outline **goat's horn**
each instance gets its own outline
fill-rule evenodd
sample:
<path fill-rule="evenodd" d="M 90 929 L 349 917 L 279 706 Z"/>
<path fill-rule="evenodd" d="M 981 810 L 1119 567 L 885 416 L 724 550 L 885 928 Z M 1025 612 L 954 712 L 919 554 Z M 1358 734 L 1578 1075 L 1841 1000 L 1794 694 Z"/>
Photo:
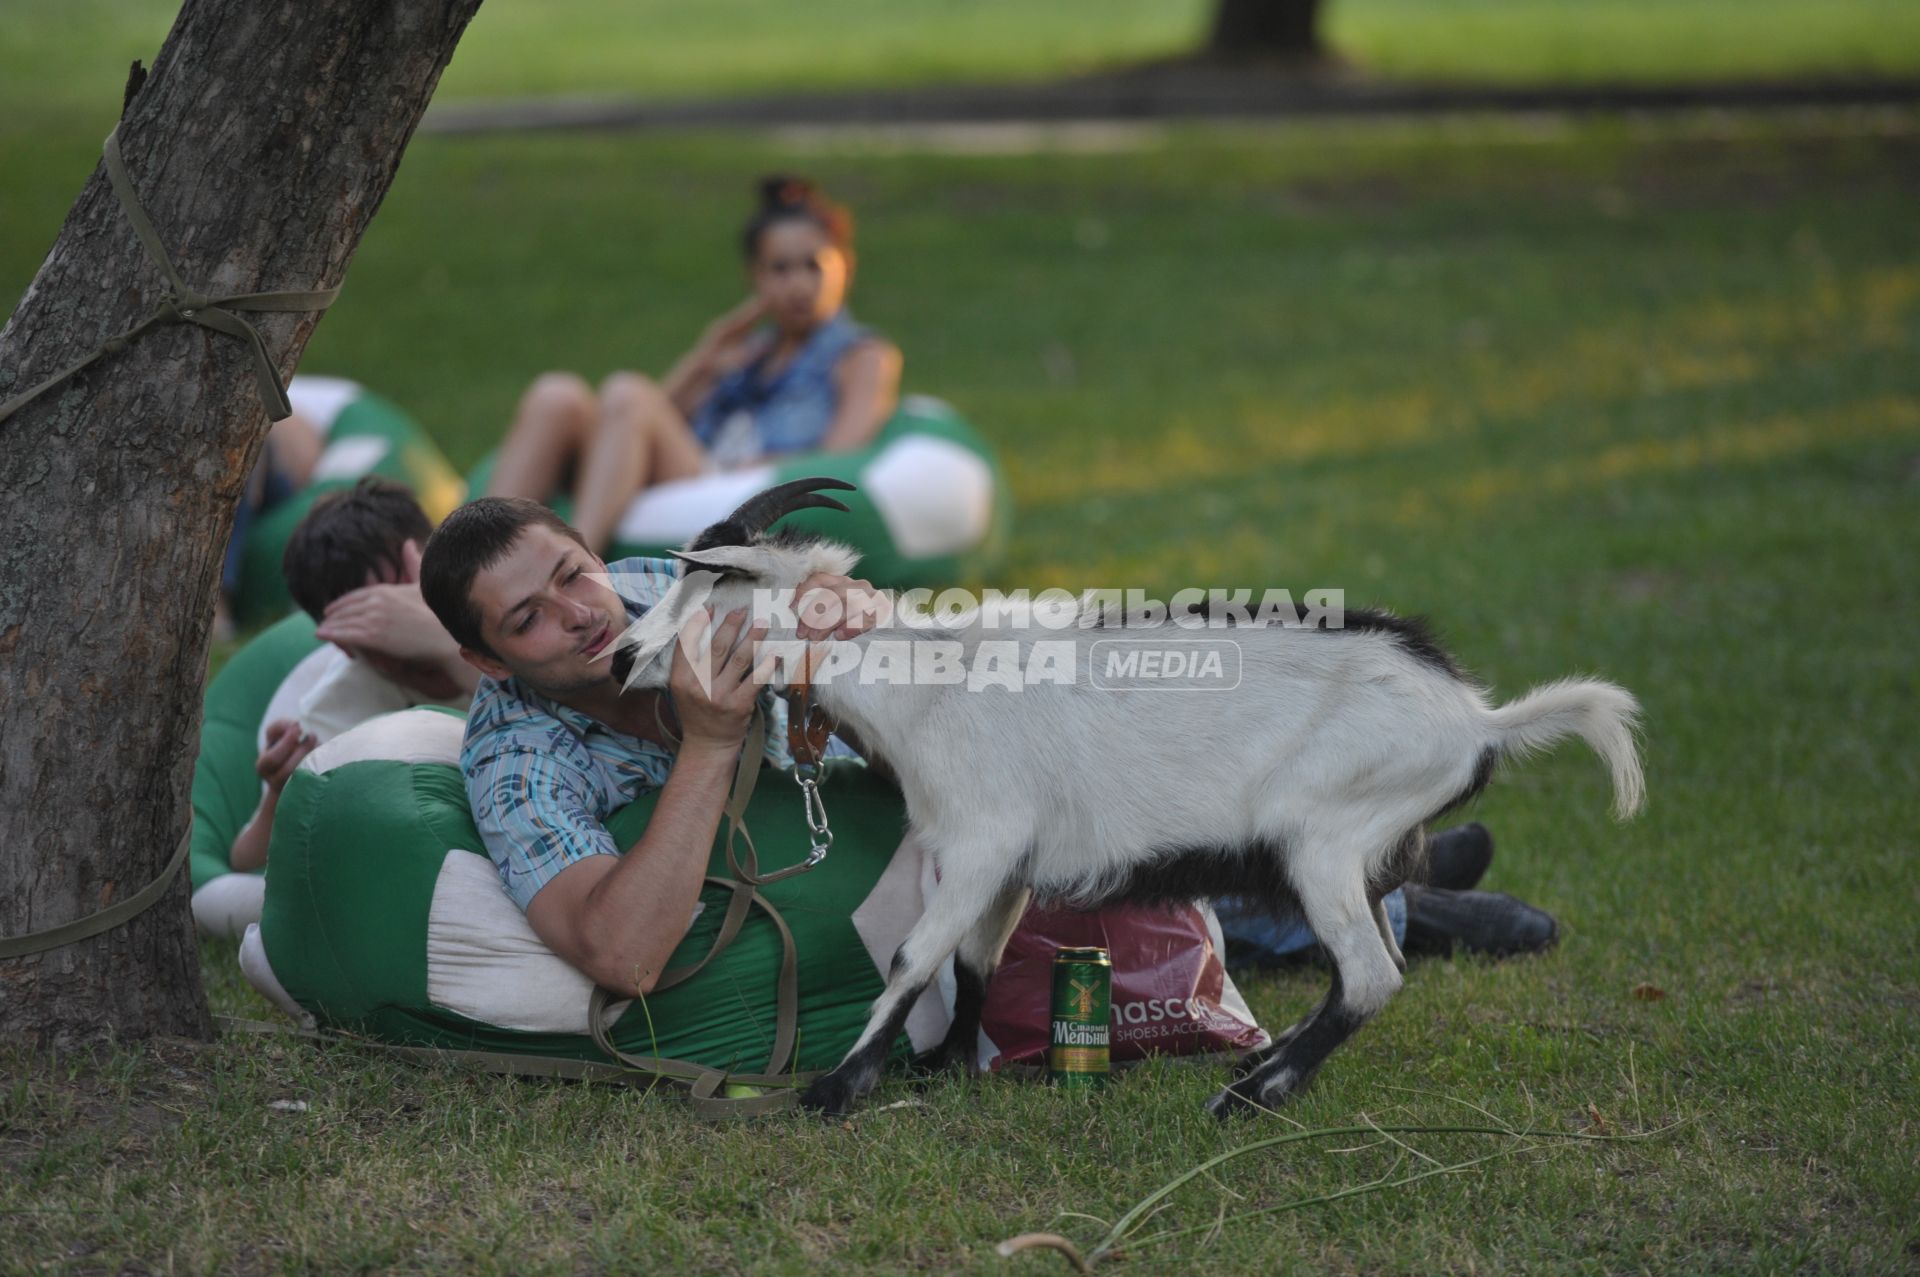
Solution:
<path fill-rule="evenodd" d="M 692 551 L 714 548 L 719 545 L 746 544 L 751 537 L 764 532 L 785 515 L 807 508 L 828 508 L 847 513 L 849 508 L 839 500 L 819 494 L 817 488 L 856 491 L 856 485 L 839 479 L 824 477 L 810 477 L 791 481 L 761 492 L 750 498 L 725 519 L 703 531 L 687 548 Z"/>
<path fill-rule="evenodd" d="M 849 491 L 857 490 L 855 485 L 843 480 L 826 477 L 813 477 L 790 481 L 755 495 L 735 510 L 730 518 L 754 532 L 763 532 L 785 515 L 805 508 L 829 508 L 847 513 L 848 507 L 837 499 L 819 494 L 816 489 L 826 488 Z"/>

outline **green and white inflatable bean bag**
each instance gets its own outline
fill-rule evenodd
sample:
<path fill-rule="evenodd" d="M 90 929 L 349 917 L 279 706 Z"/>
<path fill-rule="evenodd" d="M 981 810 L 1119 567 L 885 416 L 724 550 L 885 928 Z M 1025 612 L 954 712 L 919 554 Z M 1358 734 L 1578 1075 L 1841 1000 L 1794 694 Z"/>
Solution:
<path fill-rule="evenodd" d="M 295 527 L 322 494 L 351 485 L 367 474 L 377 474 L 405 484 L 414 491 L 425 511 L 436 524 L 465 499 L 466 484 L 419 425 L 394 404 L 345 379 L 299 375 L 288 386 L 289 399 L 298 413 L 314 422 L 326 439 L 309 485 L 261 515 L 248 530 L 243 556 L 235 619 L 246 625 L 279 617 L 292 606 L 282 572 L 282 555 Z"/>
<path fill-rule="evenodd" d="M 233 655 L 205 690 L 199 749 L 191 792 L 193 820 L 189 866 L 197 924 L 209 934 L 238 934 L 233 921 L 257 915 L 259 890 L 257 875 L 232 873 L 228 858 L 234 840 L 256 810 L 262 787 L 255 769 L 267 708 L 297 668 L 325 645 L 314 635 L 315 623 L 303 613 L 293 613 L 262 632 Z"/>
<path fill-rule="evenodd" d="M 194 787 L 195 824 L 190 861 L 193 917 L 201 935 L 240 937 L 247 924 L 259 921 L 265 895 L 261 870 L 233 871 L 230 862 L 233 844 L 253 814 L 264 789 L 254 769 L 259 755 L 266 749 L 266 726 L 277 720 L 295 720 L 324 740 L 333 733 L 326 722 L 309 717 L 308 696 L 346 660 L 339 650 L 317 639 L 314 624 L 304 613 L 295 613 L 270 627 L 233 656 L 207 690 Z"/>
<path fill-rule="evenodd" d="M 647 488 L 635 499 L 616 529 L 607 559 L 658 554 L 680 547 L 754 493 L 786 480 L 819 475 L 853 482 L 859 491 L 835 494 L 851 511 L 809 510 L 792 515 L 783 523 L 852 545 L 862 553 L 860 574 L 884 589 L 972 580 L 991 570 L 1002 556 L 1011 529 L 1011 498 L 994 449 L 945 402 L 926 396 L 908 396 L 869 446 L 853 452 L 797 454 L 760 465 Z M 470 492 L 483 493 L 493 465 L 491 455 L 469 476 Z"/>
<path fill-rule="evenodd" d="M 387 1043 L 603 1060 L 587 1033 L 591 981 L 542 945 L 503 888 L 471 819 L 457 760 L 465 721 L 449 712 L 418 708 L 375 719 L 317 748 L 301 765 L 283 793 L 270 852 L 264 916 L 242 944 L 242 965 L 257 988 L 298 1018 Z M 836 837 L 830 856 L 816 869 L 761 888 L 794 934 L 798 959 L 798 1039 L 790 1068 L 810 1070 L 834 1065 L 858 1036 L 893 952 L 920 912 L 926 859 L 904 834 L 904 805 L 897 792 L 856 764 L 835 764 L 822 788 Z M 772 1047 L 781 944 L 775 923 L 756 908 L 732 943 L 693 979 L 613 1008 L 611 1038 L 626 1053 L 691 1061 L 735 1073 L 760 1072 Z M 804 858 L 808 845 L 797 790 L 786 776 L 764 772 L 747 812 L 763 873 Z M 720 927 L 730 894 L 711 886 L 668 971 L 704 956 Z M 908 1035 L 919 1050 L 938 1043 L 948 1013 L 931 993 L 910 1018 Z M 614 813 L 608 828 L 624 847 L 639 837 L 654 804 L 651 796 Z M 709 873 L 727 874 L 721 839 Z"/>

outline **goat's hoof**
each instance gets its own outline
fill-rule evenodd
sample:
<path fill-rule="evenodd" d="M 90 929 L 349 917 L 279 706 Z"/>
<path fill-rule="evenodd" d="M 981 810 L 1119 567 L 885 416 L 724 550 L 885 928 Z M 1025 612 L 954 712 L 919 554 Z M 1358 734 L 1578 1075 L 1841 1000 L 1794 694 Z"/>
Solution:
<path fill-rule="evenodd" d="M 1251 1051 L 1233 1064 L 1230 1071 L 1230 1078 L 1237 1080 L 1253 1075 L 1277 1057 L 1281 1052 L 1300 1032 L 1301 1024 L 1295 1024 L 1273 1037 L 1267 1046 Z"/>
<path fill-rule="evenodd" d="M 1236 1081 L 1253 1075 L 1275 1054 L 1282 1043 L 1277 1041 L 1268 1047 L 1251 1052 L 1234 1063 L 1231 1067 L 1229 1075 L 1231 1080 Z"/>
<path fill-rule="evenodd" d="M 832 1072 L 811 1083 L 801 1095 L 798 1105 L 803 1109 L 828 1117 L 843 1116 L 850 1112 L 858 1096 L 855 1087 Z"/>
<path fill-rule="evenodd" d="M 1308 1078 L 1292 1067 L 1270 1067 L 1261 1069 L 1254 1075 L 1236 1080 L 1208 1102 L 1208 1110 L 1220 1119 L 1276 1110 L 1305 1088 Z"/>
<path fill-rule="evenodd" d="M 971 1077 L 979 1074 L 977 1055 L 973 1052 L 941 1046 L 914 1058 L 913 1067 L 916 1072 L 930 1076 L 953 1074 Z"/>
<path fill-rule="evenodd" d="M 1221 1121 L 1253 1117 L 1263 1111 L 1261 1106 L 1248 1095 L 1242 1092 L 1239 1083 L 1224 1089 L 1206 1103 L 1207 1111 Z"/>

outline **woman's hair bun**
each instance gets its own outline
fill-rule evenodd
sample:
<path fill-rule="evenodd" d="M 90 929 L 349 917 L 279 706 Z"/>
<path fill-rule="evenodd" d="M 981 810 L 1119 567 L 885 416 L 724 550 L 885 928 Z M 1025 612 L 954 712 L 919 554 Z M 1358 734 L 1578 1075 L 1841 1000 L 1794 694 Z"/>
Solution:
<path fill-rule="evenodd" d="M 853 248 L 854 224 L 851 212 L 844 206 L 829 199 L 812 180 L 787 173 L 760 177 L 756 185 L 758 200 L 756 210 L 743 229 L 742 246 L 749 262 L 756 256 L 761 236 L 774 223 L 794 218 L 812 221 L 824 230 L 833 244 L 850 256 Z"/>
<path fill-rule="evenodd" d="M 763 211 L 810 210 L 820 198 L 817 187 L 807 178 L 789 175 L 772 175 L 761 178 L 758 184 L 760 207 Z"/>

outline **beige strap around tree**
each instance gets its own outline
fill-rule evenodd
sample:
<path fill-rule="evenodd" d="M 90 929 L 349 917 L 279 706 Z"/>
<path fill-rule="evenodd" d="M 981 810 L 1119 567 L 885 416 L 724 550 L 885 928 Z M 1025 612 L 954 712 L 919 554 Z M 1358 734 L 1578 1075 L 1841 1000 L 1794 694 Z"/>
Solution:
<path fill-rule="evenodd" d="M 103 143 L 103 159 L 112 190 L 146 252 L 166 277 L 169 291 L 151 315 L 132 328 L 108 339 L 83 359 L 0 404 L 0 424 L 41 394 L 60 384 L 105 355 L 119 352 L 130 339 L 164 322 L 187 321 L 249 342 L 260 396 L 275 421 L 292 413 L 287 397 L 260 334 L 234 311 L 306 312 L 326 309 L 337 297 L 339 288 L 210 296 L 185 284 L 170 259 L 154 226 L 143 210 L 120 152 L 116 128 Z M 188 859 L 191 825 L 172 858 L 153 882 L 123 902 L 64 925 L 18 937 L 0 939 L 0 958 L 9 958 L 70 944 L 122 924 L 157 902 L 174 875 Z"/>
<path fill-rule="evenodd" d="M 125 923 L 159 901 L 173 878 L 188 860 L 192 827 L 190 821 L 171 859 L 155 878 L 138 892 L 114 905 L 65 924 L 16 937 L 0 938 L 0 959 L 7 959 L 61 947 L 96 935 Z"/>
<path fill-rule="evenodd" d="M 0 424 L 41 394 L 60 384 L 104 356 L 121 351 L 129 340 L 160 324 L 177 321 L 190 322 L 249 342 L 259 394 L 273 421 L 290 416 L 292 408 L 259 332 L 236 312 L 304 312 L 324 310 L 336 299 L 340 288 L 299 291 L 281 291 L 211 296 L 186 284 L 173 265 L 150 219 L 146 216 L 120 154 L 116 127 L 103 144 L 103 160 L 114 194 L 146 252 L 165 275 L 169 291 L 149 316 L 128 330 L 105 340 L 84 358 L 0 404 Z"/>

